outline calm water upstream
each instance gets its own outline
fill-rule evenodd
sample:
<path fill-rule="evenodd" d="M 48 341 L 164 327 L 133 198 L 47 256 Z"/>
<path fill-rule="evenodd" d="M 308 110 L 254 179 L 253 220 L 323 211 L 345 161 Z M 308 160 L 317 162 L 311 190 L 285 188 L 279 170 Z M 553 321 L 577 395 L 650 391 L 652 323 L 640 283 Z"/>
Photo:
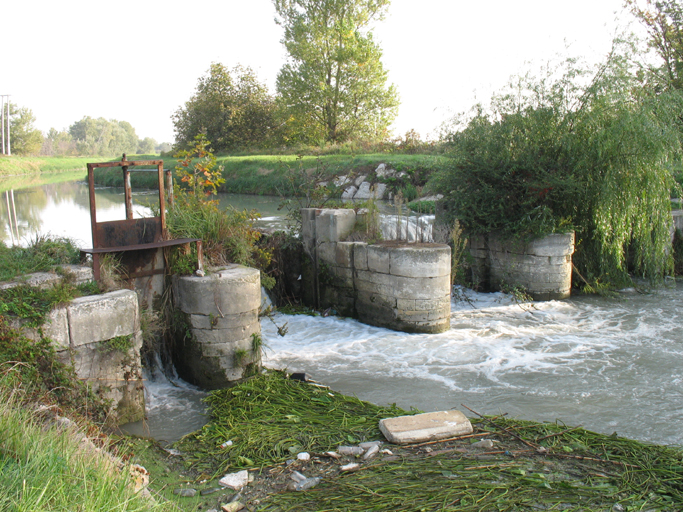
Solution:
<path fill-rule="evenodd" d="M 277 323 L 288 323 L 288 335 L 280 338 L 269 320 L 262 323 L 266 348 L 265 365 L 303 371 L 336 389 L 379 404 L 395 403 L 408 409 L 411 405 L 426 411 L 453 408 L 464 404 L 481 413 L 494 414 L 505 412 L 521 418 L 580 424 L 589 429 L 658 443 L 683 445 L 683 289 L 681 282 L 648 295 L 628 290 L 618 298 L 582 297 L 520 306 L 502 294 L 480 294 L 460 289 L 468 300 L 453 300 L 450 331 L 434 335 L 400 333 L 364 325 L 348 319 L 277 315 Z M 72 182 L 14 191 L 14 205 L 8 196 L 10 216 L 15 210 L 19 235 L 24 239 L 39 231 L 75 237 L 90 244 L 88 197 L 86 186 Z M 161 439 L 172 441 L 203 424 L 202 393 L 182 383 L 160 379 L 147 384 L 148 422 L 132 427 Z M 279 223 L 278 199 L 241 196 L 222 200 L 236 202 L 236 208 L 259 208 L 266 223 Z M 123 219 L 122 192 L 114 189 L 98 190 L 98 217 Z M 3 191 L 0 220 L 5 227 L 3 241 L 10 242 L 8 209 Z M 138 204 L 155 196 L 135 195 Z"/>

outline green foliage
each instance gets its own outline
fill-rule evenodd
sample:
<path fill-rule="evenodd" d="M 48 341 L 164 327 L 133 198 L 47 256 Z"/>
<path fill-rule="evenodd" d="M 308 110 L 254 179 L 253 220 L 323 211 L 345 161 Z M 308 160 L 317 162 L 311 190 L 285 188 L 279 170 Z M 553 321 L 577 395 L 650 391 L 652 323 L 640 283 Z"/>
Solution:
<path fill-rule="evenodd" d="M 42 133 L 34 127 L 36 119 L 32 111 L 25 107 L 19 107 L 10 102 L 10 144 L 11 154 L 16 155 L 35 155 L 40 151 L 43 140 Z M 5 116 L 7 115 L 6 106 L 0 114 L 2 122 L 6 123 Z"/>
<path fill-rule="evenodd" d="M 98 421 L 104 421 L 108 407 L 90 391 L 87 385 L 76 377 L 73 368 L 58 361 L 51 340 L 42 338 L 38 341 L 27 339 L 18 331 L 10 327 L 6 317 L 0 314 L 0 370 L 3 374 L 13 367 L 15 385 L 20 385 L 28 396 L 39 396 L 49 403 L 56 403 L 63 407 L 79 412 L 79 414 Z M 88 408 L 82 407 L 87 403 Z"/>
<path fill-rule="evenodd" d="M 124 153 L 133 154 L 137 152 L 139 140 L 134 129 L 131 124 L 125 121 L 109 120 L 102 118 L 95 119 L 86 116 L 69 127 L 69 133 L 75 142 L 78 154 L 98 156 L 118 156 Z"/>
<path fill-rule="evenodd" d="M 435 214 L 436 210 L 436 201 L 410 201 L 407 205 L 412 211 L 420 213 L 429 214 Z"/>
<path fill-rule="evenodd" d="M 231 70 L 218 63 L 213 63 L 205 76 L 199 78 L 195 94 L 172 117 L 176 134 L 176 143 L 181 147 L 191 145 L 196 136 L 203 133 L 213 142 L 214 148 L 218 151 L 227 151 L 242 148 L 266 147 L 277 139 L 278 125 L 275 101 L 268 93 L 266 86 L 259 82 L 252 68 L 239 66 Z"/>
<path fill-rule="evenodd" d="M 132 335 L 125 335 L 121 336 L 117 336 L 108 340 L 100 342 L 99 347 L 101 351 L 105 353 L 118 352 L 122 354 L 126 354 L 130 351 L 133 346 L 133 339 Z"/>
<path fill-rule="evenodd" d="M 226 181 L 222 177 L 223 167 L 217 166 L 216 159 L 209 147 L 210 143 L 204 134 L 199 134 L 194 137 L 194 147 L 189 150 L 181 150 L 174 155 L 178 162 L 175 168 L 177 176 L 181 182 L 186 183 L 192 193 L 196 196 L 202 194 L 207 196 L 217 194 L 217 188 Z"/>
<path fill-rule="evenodd" d="M 45 235 L 41 235 L 30 241 L 27 247 L 12 246 L 8 247 L 0 241 L 0 281 L 10 280 L 21 274 L 52 271 L 55 266 L 69 264 L 78 264 L 80 257 L 80 250 L 73 240 Z"/>
<path fill-rule="evenodd" d="M 47 314 L 56 307 L 67 303 L 77 297 L 90 294 L 94 291 L 91 284 L 75 286 L 68 282 L 62 282 L 46 288 L 37 288 L 26 285 L 22 285 L 0 291 L 0 315 L 11 315 L 26 320 L 26 325 L 30 327 L 38 327 L 42 325 Z"/>
<path fill-rule="evenodd" d="M 678 0 L 645 0 L 625 0 L 625 4 L 646 29 L 649 37 L 648 44 L 654 51 L 663 63 L 660 67 L 651 67 L 649 78 L 656 87 L 683 89 L 683 7 Z"/>
<path fill-rule="evenodd" d="M 390 0 L 273 0 L 277 15 L 276 22 L 284 28 L 283 43 L 289 55 L 288 61 L 280 70 L 277 80 L 277 88 L 286 110 L 291 131 L 296 134 L 295 142 L 342 142 L 352 139 L 366 138 L 377 141 L 386 138 L 388 126 L 395 117 L 399 101 L 394 86 L 387 87 L 387 74 L 380 61 L 382 53 L 368 29 L 373 19 L 382 19 Z"/>
<path fill-rule="evenodd" d="M 198 238 L 202 240 L 203 252 L 208 266 L 219 266 L 228 263 L 235 263 L 265 269 L 270 261 L 270 254 L 256 245 L 261 234 L 253 228 L 253 220 L 259 217 L 256 211 L 238 211 L 231 207 L 222 212 L 218 207 L 217 201 L 208 201 L 205 196 L 216 193 L 216 189 L 225 181 L 221 177 L 222 167 L 216 168 L 216 160 L 209 147 L 210 143 L 202 133 L 196 137 L 196 147 L 191 151 L 181 151 L 178 155 L 182 159 L 176 168 L 182 181 L 186 182 L 191 188 L 191 192 L 186 192 L 176 185 L 175 190 L 175 199 L 167 214 L 167 229 L 173 238 Z M 194 252 L 189 256 L 180 254 L 177 248 L 170 262 L 170 268 L 180 273 L 192 273 L 197 256 Z M 199 158 L 191 168 L 193 156 Z"/>
<path fill-rule="evenodd" d="M 482 233 L 496 231 L 510 237 L 532 237 L 575 229 L 577 234 L 577 246 L 574 261 L 589 282 L 601 280 L 618 286 L 628 281 L 625 250 L 631 250 L 634 272 L 655 280 L 671 271 L 669 231 L 670 215 L 669 193 L 674 184 L 669 167 L 680 152 L 678 115 L 683 107 L 682 97 L 674 92 L 654 95 L 637 80 L 627 49 L 620 53 L 617 46 L 606 63 L 596 70 L 584 69 L 568 59 L 560 69 L 548 69 L 542 78 L 522 77 L 512 84 L 508 93 L 495 96 L 488 111 L 479 105 L 465 128 L 448 136 L 453 158 L 451 166 L 430 185 L 445 194 L 446 214 L 450 222 L 457 216 L 469 232 Z"/>

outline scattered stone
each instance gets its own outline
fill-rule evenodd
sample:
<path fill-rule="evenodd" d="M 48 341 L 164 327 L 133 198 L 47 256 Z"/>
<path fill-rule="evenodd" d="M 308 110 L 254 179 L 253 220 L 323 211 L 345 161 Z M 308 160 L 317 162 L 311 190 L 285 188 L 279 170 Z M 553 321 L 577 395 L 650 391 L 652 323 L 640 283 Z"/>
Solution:
<path fill-rule="evenodd" d="M 179 489 L 174 489 L 173 494 L 178 495 L 182 497 L 193 497 L 195 496 L 197 492 L 195 489 L 189 488 L 183 488 Z"/>
<path fill-rule="evenodd" d="M 244 506 L 241 502 L 238 501 L 230 503 L 222 505 L 221 504 L 221 508 L 222 512 L 236 512 L 243 509 L 245 507 Z"/>
<path fill-rule="evenodd" d="M 301 482 L 306 480 L 307 478 L 306 476 L 301 473 L 297 471 L 293 471 L 293 473 L 291 475 L 292 480 L 294 480 L 296 482 Z"/>
<path fill-rule="evenodd" d="M 341 196 L 341 199 L 353 199 L 358 189 L 357 187 L 352 185 L 352 186 L 347 187 L 343 192 Z"/>
<path fill-rule="evenodd" d="M 240 490 L 247 484 L 249 479 L 249 475 L 247 470 L 243 470 L 235 473 L 227 474 L 219 480 L 219 484 L 224 487 L 227 487 L 236 490 Z"/>
<path fill-rule="evenodd" d="M 379 447 L 377 444 L 373 444 L 373 445 L 369 447 L 363 457 L 363 460 L 368 460 L 376 455 L 379 451 Z"/>
<path fill-rule="evenodd" d="M 387 455 L 393 456 L 393 452 L 391 450 L 387 449 L 383 449 L 382 451 L 381 449 L 381 453 Z"/>
<path fill-rule="evenodd" d="M 462 412 L 455 410 L 449 410 L 383 419 L 379 423 L 379 428 L 389 442 L 396 444 L 403 444 L 418 443 L 469 434 L 473 432 L 471 423 Z"/>
<path fill-rule="evenodd" d="M 423 198 L 418 198 L 417 201 L 433 201 L 435 202 L 444 198 L 443 194 L 436 194 L 436 195 L 421 197 Z"/>
<path fill-rule="evenodd" d="M 338 449 L 338 453 L 342 455 L 351 456 L 358 456 L 363 454 L 364 452 L 363 448 L 354 446 L 340 446 Z"/>
<path fill-rule="evenodd" d="M 311 478 L 308 478 L 303 481 L 295 483 L 294 490 L 299 491 L 304 491 L 312 488 L 319 484 L 322 480 L 322 477 L 315 477 Z"/>
<path fill-rule="evenodd" d="M 222 490 L 222 488 L 214 487 L 216 488 L 210 488 L 201 490 L 200 492 L 200 496 L 204 496 L 209 495 Z"/>
<path fill-rule="evenodd" d="M 478 449 L 489 449 L 493 448 L 494 444 L 492 440 L 486 439 L 471 444 L 470 447 Z"/>
<path fill-rule="evenodd" d="M 309 453 L 306 452 L 302 452 L 297 454 L 297 460 L 305 461 L 309 461 L 311 457 Z"/>
<path fill-rule="evenodd" d="M 354 182 L 355 186 L 358 187 L 367 179 L 367 175 L 361 175 L 356 178 Z"/>
<path fill-rule="evenodd" d="M 351 181 L 351 179 L 346 175 L 342 176 L 338 176 L 334 181 L 334 185 L 337 187 L 341 187 L 345 185 Z"/>
<path fill-rule="evenodd" d="M 392 171 L 391 169 L 388 169 L 386 163 L 382 163 L 376 168 L 375 173 L 378 178 L 383 178 L 389 175 Z"/>
<path fill-rule="evenodd" d="M 356 463 L 350 463 L 345 465 L 341 466 L 340 470 L 343 472 L 350 472 L 358 470 L 360 468 L 360 464 Z"/>
<path fill-rule="evenodd" d="M 221 448 L 226 448 L 233 445 L 233 441 L 232 440 L 228 440 L 220 445 Z"/>
<path fill-rule="evenodd" d="M 326 453 L 324 454 L 332 458 L 337 459 L 341 458 L 341 455 L 338 453 L 333 451 L 324 452 Z"/>
<path fill-rule="evenodd" d="M 180 456 L 181 454 L 181 452 L 179 450 L 170 448 L 164 448 L 164 450 L 168 453 L 173 456 Z"/>

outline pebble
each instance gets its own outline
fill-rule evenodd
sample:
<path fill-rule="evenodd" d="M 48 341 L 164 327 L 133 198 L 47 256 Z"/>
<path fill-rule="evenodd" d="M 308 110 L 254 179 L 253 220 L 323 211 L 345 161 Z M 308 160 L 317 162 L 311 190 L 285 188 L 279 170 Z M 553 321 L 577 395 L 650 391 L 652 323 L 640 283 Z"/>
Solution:
<path fill-rule="evenodd" d="M 240 502 L 236 501 L 236 502 L 229 503 L 227 504 L 221 505 L 221 510 L 224 512 L 236 512 L 244 508 L 244 505 Z"/>
<path fill-rule="evenodd" d="M 233 445 L 233 441 L 232 440 L 228 440 L 220 445 L 221 448 L 226 448 Z"/>
<path fill-rule="evenodd" d="M 309 461 L 311 457 L 309 453 L 306 452 L 302 452 L 297 454 L 297 460 L 305 461 Z"/>
<path fill-rule="evenodd" d="M 180 489 L 175 489 L 172 494 L 178 495 L 182 497 L 193 497 L 195 496 L 197 492 L 195 489 L 189 488 L 184 488 Z"/>
<path fill-rule="evenodd" d="M 341 457 L 339 453 L 332 451 L 327 451 L 329 452 L 325 452 L 325 455 L 335 459 L 339 459 Z"/>
<path fill-rule="evenodd" d="M 354 471 L 360 468 L 360 464 L 356 463 L 352 463 L 341 466 L 340 470 L 343 472 L 349 472 Z"/>
<path fill-rule="evenodd" d="M 381 449 L 381 453 L 387 455 L 393 455 L 393 452 L 391 450 L 387 449 L 383 449 L 382 451 Z"/>

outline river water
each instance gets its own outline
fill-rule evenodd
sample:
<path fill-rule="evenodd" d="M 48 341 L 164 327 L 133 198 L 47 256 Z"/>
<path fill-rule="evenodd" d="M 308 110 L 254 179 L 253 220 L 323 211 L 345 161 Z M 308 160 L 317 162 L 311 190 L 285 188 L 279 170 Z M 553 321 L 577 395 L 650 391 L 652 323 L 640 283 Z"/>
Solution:
<path fill-rule="evenodd" d="M 261 322 L 266 348 L 264 363 L 268 366 L 306 372 L 335 389 L 378 404 L 394 403 L 405 408 L 416 407 L 424 411 L 469 407 L 482 414 L 500 414 L 540 421 L 555 421 L 657 443 L 683 445 L 683 391 L 683 283 L 678 282 L 649 294 L 627 289 L 616 298 L 576 297 L 565 300 L 520 305 L 504 294 L 481 294 L 458 288 L 452 301 L 451 330 L 441 334 L 406 334 L 369 326 L 349 319 L 276 315 L 275 322 L 288 325 L 287 336 L 279 337 L 269 319 Z M 82 184 L 71 182 L 14 190 L 13 196 L 3 193 L 0 220 L 5 226 L 3 241 L 10 244 L 10 225 L 25 239 L 38 231 L 73 237 L 91 244 L 87 188 Z M 147 390 L 148 421 L 129 427 L 135 432 L 172 441 L 204 424 L 203 393 L 178 380 L 148 377 Z M 282 223 L 277 198 L 241 197 L 221 198 L 239 208 L 257 208 L 270 226 Z M 117 189 L 98 189 L 98 219 L 123 219 L 123 196 Z M 135 195 L 135 202 L 140 205 L 154 196 Z"/>

